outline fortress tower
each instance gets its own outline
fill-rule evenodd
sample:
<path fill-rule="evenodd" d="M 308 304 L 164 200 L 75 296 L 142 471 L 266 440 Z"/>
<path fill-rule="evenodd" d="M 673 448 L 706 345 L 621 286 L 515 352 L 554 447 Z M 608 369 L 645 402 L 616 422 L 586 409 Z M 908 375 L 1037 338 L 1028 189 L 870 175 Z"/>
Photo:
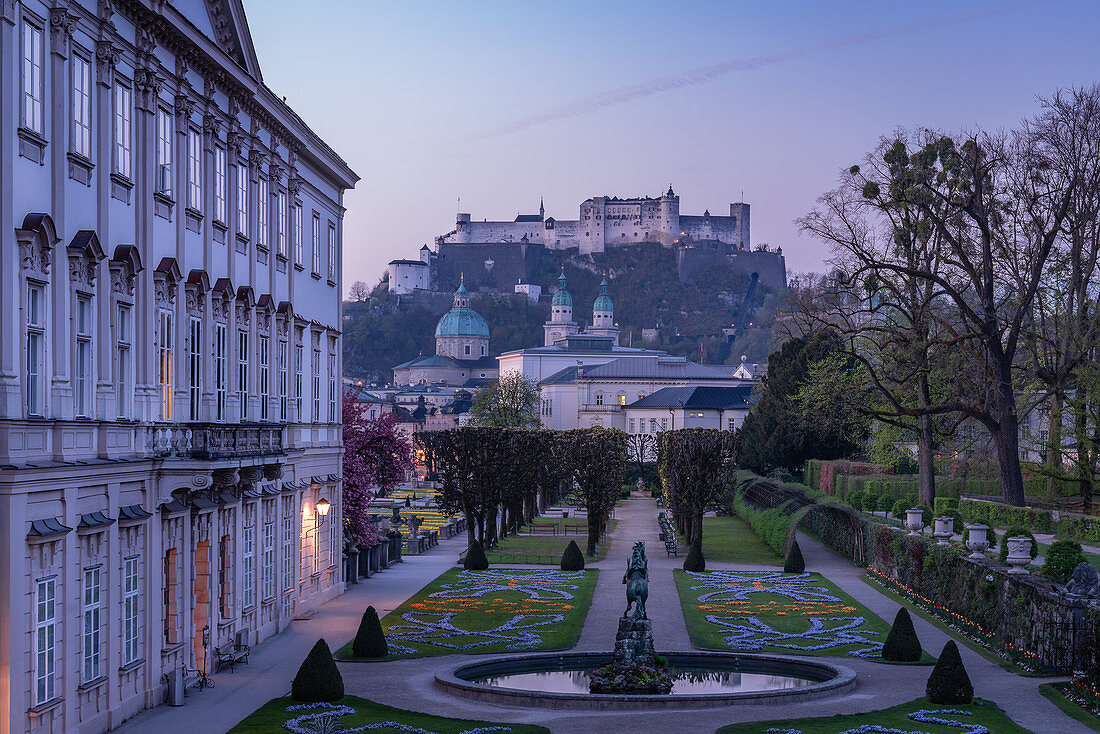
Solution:
<path fill-rule="evenodd" d="M 572 298 L 567 289 L 567 279 L 563 270 L 558 280 L 558 288 L 552 299 L 551 320 L 544 323 L 544 346 L 552 346 L 558 339 L 563 339 L 569 335 L 577 333 L 578 327 L 572 316 Z"/>
<path fill-rule="evenodd" d="M 619 345 L 619 330 L 614 320 L 614 306 L 608 292 L 608 283 L 606 275 L 601 283 L 599 294 L 593 305 L 593 318 L 592 325 L 586 333 L 613 337 L 615 346 Z"/>
<path fill-rule="evenodd" d="M 660 217 L 658 221 L 658 242 L 667 247 L 671 247 L 680 235 L 679 196 L 675 194 L 670 182 L 668 190 L 659 200 L 659 209 Z"/>

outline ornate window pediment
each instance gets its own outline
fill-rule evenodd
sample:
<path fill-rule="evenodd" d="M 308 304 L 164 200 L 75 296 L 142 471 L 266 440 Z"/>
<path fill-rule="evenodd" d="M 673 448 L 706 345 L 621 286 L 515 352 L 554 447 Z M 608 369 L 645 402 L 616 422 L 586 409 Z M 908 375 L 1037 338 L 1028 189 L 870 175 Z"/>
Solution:
<path fill-rule="evenodd" d="M 53 249 L 59 240 L 52 218 L 48 214 L 40 213 L 29 213 L 24 219 L 21 227 L 15 231 L 19 249 L 21 269 L 31 276 L 36 276 L 44 280 L 48 279 Z"/>
<path fill-rule="evenodd" d="M 143 268 L 139 253 L 135 245 L 119 245 L 115 250 L 110 262 L 112 292 L 121 296 L 132 297 L 134 293 L 136 276 Z"/>
<path fill-rule="evenodd" d="M 206 294 L 210 291 L 210 284 L 208 276 L 203 269 L 194 269 L 189 272 L 185 286 L 185 305 L 187 312 L 190 316 L 200 318 L 204 315 Z"/>
<path fill-rule="evenodd" d="M 231 314 L 231 305 L 235 296 L 230 280 L 227 278 L 219 278 L 215 283 L 212 290 L 212 297 L 211 301 L 212 313 L 215 321 L 226 323 L 228 322 Z"/>
<path fill-rule="evenodd" d="M 295 319 L 293 307 L 288 301 L 281 301 L 276 310 L 276 326 L 278 338 L 289 339 L 291 322 Z"/>
<path fill-rule="evenodd" d="M 259 331 L 266 332 L 270 330 L 271 326 L 271 319 L 275 309 L 273 299 L 270 294 L 263 294 L 258 298 L 256 306 L 257 320 L 257 327 Z"/>
<path fill-rule="evenodd" d="M 75 287 L 90 290 L 94 289 L 95 282 L 98 272 L 98 265 L 105 256 L 95 232 L 91 230 L 79 230 L 67 247 L 70 281 Z"/>
<path fill-rule="evenodd" d="M 183 279 L 175 258 L 165 257 L 160 262 L 154 272 L 154 286 L 155 302 L 158 308 L 170 308 L 174 307 L 179 282 Z"/>
<path fill-rule="evenodd" d="M 237 289 L 235 305 L 235 317 L 238 328 L 247 328 L 250 323 L 250 319 L 251 311 L 255 304 L 254 292 L 251 286 L 241 286 Z"/>

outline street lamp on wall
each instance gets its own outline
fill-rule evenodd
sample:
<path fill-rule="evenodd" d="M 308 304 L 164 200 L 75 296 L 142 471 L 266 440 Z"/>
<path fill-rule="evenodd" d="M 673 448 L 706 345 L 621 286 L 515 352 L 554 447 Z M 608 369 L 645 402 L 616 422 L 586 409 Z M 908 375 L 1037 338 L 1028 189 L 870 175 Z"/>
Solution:
<path fill-rule="evenodd" d="M 316 503 L 315 508 L 320 517 L 322 523 L 329 512 L 331 508 L 331 503 L 323 498 Z"/>

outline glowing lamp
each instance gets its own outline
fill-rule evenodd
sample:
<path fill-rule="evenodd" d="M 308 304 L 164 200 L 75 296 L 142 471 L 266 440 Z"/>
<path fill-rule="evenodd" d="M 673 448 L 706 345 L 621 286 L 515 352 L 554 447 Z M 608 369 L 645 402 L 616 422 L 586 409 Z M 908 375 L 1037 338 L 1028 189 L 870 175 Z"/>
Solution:
<path fill-rule="evenodd" d="M 328 500 L 321 498 L 316 504 L 315 508 L 317 512 L 321 518 L 325 518 L 329 512 L 331 508 L 331 504 Z"/>

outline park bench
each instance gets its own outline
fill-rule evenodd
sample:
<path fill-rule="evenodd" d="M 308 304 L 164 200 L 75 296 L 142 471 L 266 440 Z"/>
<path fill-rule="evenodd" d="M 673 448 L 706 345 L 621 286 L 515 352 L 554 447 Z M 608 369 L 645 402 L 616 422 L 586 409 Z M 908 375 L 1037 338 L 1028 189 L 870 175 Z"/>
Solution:
<path fill-rule="evenodd" d="M 667 555 L 672 556 L 678 555 L 678 544 L 675 539 L 673 540 L 665 542 L 665 546 Z"/>
<path fill-rule="evenodd" d="M 537 524 L 533 523 L 527 527 L 529 527 L 529 534 L 541 534 L 558 535 L 559 529 L 557 523 L 549 524 Z"/>
<path fill-rule="evenodd" d="M 247 664 L 251 646 L 246 643 L 249 638 L 250 630 L 245 629 L 238 632 L 236 642 L 228 642 L 214 650 L 217 658 L 215 672 L 219 672 L 223 665 L 228 665 L 232 673 L 237 662 Z"/>

